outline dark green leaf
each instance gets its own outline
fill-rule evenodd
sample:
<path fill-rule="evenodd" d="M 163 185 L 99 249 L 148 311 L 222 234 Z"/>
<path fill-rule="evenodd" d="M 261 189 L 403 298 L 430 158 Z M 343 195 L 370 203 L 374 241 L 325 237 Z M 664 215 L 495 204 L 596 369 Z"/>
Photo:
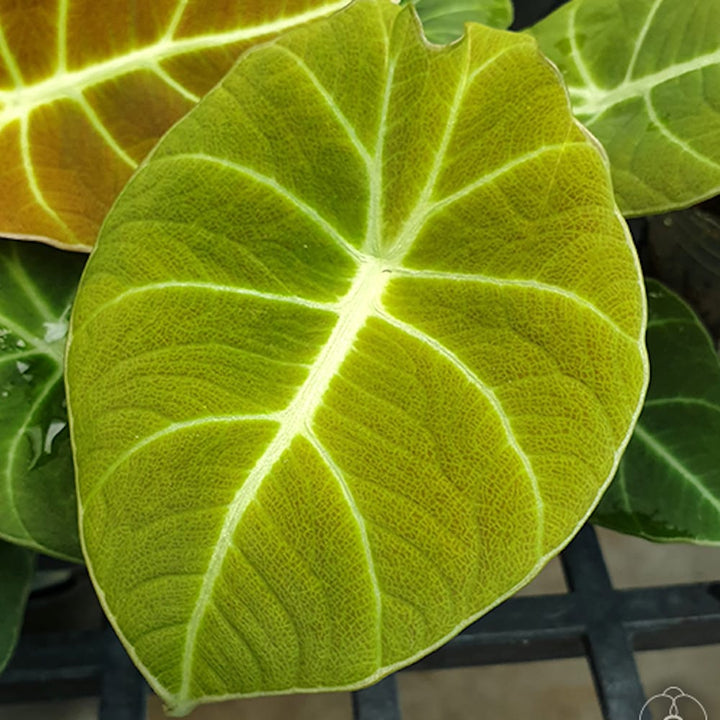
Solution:
<path fill-rule="evenodd" d="M 86 258 L 82 255 L 64 252 L 36 243 L 0 240 L 0 537 L 45 553 L 74 560 L 81 560 L 77 526 L 73 464 L 67 420 L 63 379 L 63 356 L 71 303 Z"/>
<path fill-rule="evenodd" d="M 30 589 L 34 564 L 34 555 L 31 551 L 12 544 L 0 541 L 0 671 L 2 671 L 9 660 L 15 647 L 23 621 L 25 608 Z"/>
<path fill-rule="evenodd" d="M 677 296 L 657 282 L 651 280 L 647 283 L 649 307 L 647 340 L 651 366 L 651 380 L 644 408 L 614 480 L 593 516 L 595 522 L 620 531 L 659 541 L 686 541 L 702 543 L 720 543 L 720 363 L 710 337 L 692 310 Z"/>

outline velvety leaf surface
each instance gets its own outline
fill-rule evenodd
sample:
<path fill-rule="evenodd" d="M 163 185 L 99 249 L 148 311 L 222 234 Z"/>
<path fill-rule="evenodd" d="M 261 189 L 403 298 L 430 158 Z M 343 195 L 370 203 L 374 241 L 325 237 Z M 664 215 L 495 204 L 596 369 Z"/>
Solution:
<path fill-rule="evenodd" d="M 34 0 L 30 2 L 0 1 L 0 235 L 35 238 L 79 250 L 90 250 L 103 218 L 134 169 L 154 145 L 161 135 L 226 73 L 243 50 L 259 41 L 266 41 L 280 31 L 341 8 L 348 0 L 146 0 Z"/>
<path fill-rule="evenodd" d="M 644 408 L 614 480 L 594 514 L 595 522 L 620 531 L 659 541 L 688 541 L 702 543 L 720 543 L 720 385 L 720 361 L 709 335 L 693 311 L 676 295 L 656 281 L 648 281 L 649 317 L 647 339 L 651 365 L 651 379 Z"/>
<path fill-rule="evenodd" d="M 0 673 L 4 668 L 11 657 L 17 641 L 23 621 L 25 608 L 31 585 L 34 564 L 33 560 L 34 554 L 28 550 L 9 543 L 0 541 Z"/>
<path fill-rule="evenodd" d="M 78 536 L 73 464 L 63 382 L 63 357 L 71 304 L 85 260 L 85 256 L 66 253 L 37 243 L 0 240 L 0 537 L 52 555 L 78 560 L 82 558 Z"/>
<path fill-rule="evenodd" d="M 575 114 L 603 144 L 610 158 L 617 202 L 625 215 L 643 215 L 687 206 L 720 192 L 720 4 L 720 0 L 572 0 L 532 29 L 543 51 L 559 66 L 568 84 Z"/>
<path fill-rule="evenodd" d="M 74 307 L 68 363 L 68 384 L 86 558 L 108 614 L 153 687 L 180 713 L 201 700 L 262 693 L 362 686 L 428 652 L 533 577 L 585 519 L 614 470 L 645 391 L 644 296 L 634 253 L 612 199 L 604 158 L 572 117 L 565 91 L 532 39 L 472 24 L 462 42 L 442 48 L 426 45 L 412 9 L 368 0 L 251 53 L 164 139 L 109 214 Z"/>
<path fill-rule="evenodd" d="M 512 24 L 513 16 L 513 7 L 510 0 L 406 0 L 400 5 L 413 4 L 416 8 L 423 25 L 424 32 L 428 40 L 434 43 L 443 44 L 449 43 L 459 38 L 463 33 L 465 23 L 471 21 L 502 29 L 508 28 Z"/>

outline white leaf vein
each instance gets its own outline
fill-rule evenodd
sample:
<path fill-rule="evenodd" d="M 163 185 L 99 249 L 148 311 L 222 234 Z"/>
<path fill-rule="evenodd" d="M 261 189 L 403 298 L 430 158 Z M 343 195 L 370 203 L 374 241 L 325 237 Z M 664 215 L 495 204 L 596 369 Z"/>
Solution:
<path fill-rule="evenodd" d="M 178 28 L 188 4 L 188 0 L 178 0 L 174 9 L 172 16 L 164 34 L 164 39 L 166 43 L 172 41 Z"/>
<path fill-rule="evenodd" d="M 53 102 L 96 85 L 115 80 L 128 73 L 190 53 L 258 39 L 280 33 L 295 26 L 329 15 L 345 6 L 348 0 L 338 0 L 316 6 L 298 13 L 255 25 L 236 28 L 222 32 L 208 33 L 176 39 L 165 37 L 154 43 L 75 70 L 57 73 L 31 85 L 24 86 L 17 64 L 10 51 L 0 26 L 0 57 L 5 61 L 16 88 L 0 90 L 0 102 L 11 103 L 12 107 L 0 111 L 0 124 L 7 119 L 3 115 L 9 114 L 14 118 L 26 116 L 39 106 Z"/>
<path fill-rule="evenodd" d="M 260 488 L 277 462 L 290 447 L 294 439 L 310 426 L 330 384 L 353 347 L 358 334 L 377 305 L 389 277 L 380 271 L 378 262 L 369 262 L 361 266 L 350 289 L 341 302 L 342 310 L 328 340 L 322 347 L 307 377 L 286 409 L 279 414 L 279 426 L 274 437 L 250 471 L 230 504 L 211 557 L 196 604 L 190 617 L 183 654 L 181 687 L 178 693 L 181 703 L 189 699 L 195 649 L 200 626 L 236 530 L 246 510 L 254 500 Z"/>
<path fill-rule="evenodd" d="M 174 78 L 163 68 L 158 64 L 152 65 L 152 71 L 171 88 L 187 100 L 193 103 L 199 102 L 200 97 Z"/>
<path fill-rule="evenodd" d="M 683 397 L 671 397 L 667 398 L 659 398 L 648 400 L 644 403 L 644 407 L 657 407 L 677 405 L 686 405 L 700 407 L 716 412 L 720 412 L 720 405 L 701 398 Z"/>
<path fill-rule="evenodd" d="M 587 141 L 576 141 L 551 144 L 518 156 L 507 162 L 457 191 L 443 198 L 425 206 L 418 207 L 400 233 L 394 245 L 399 251 L 401 256 L 409 251 L 414 241 L 419 235 L 427 223 L 434 215 L 475 192 L 485 186 L 494 182 L 504 175 L 527 163 L 539 158 L 548 153 L 555 152 L 562 152 L 572 146 L 580 146 L 587 147 Z"/>
<path fill-rule="evenodd" d="M 276 49 L 288 55 L 307 78 L 322 98 L 326 105 L 345 132 L 351 144 L 363 161 L 369 173 L 372 163 L 372 158 L 357 134 L 357 130 L 344 114 L 332 96 L 320 81 L 316 74 L 304 61 L 301 57 L 285 45 L 277 44 Z"/>
<path fill-rule="evenodd" d="M 139 452 L 152 444 L 181 432 L 205 426 L 220 424 L 232 424 L 240 422 L 279 422 L 280 418 L 277 413 L 269 413 L 265 414 L 212 415 L 196 418 L 191 420 L 171 423 L 160 430 L 137 441 L 121 454 L 116 459 L 94 483 L 90 491 L 81 497 L 82 503 L 80 508 L 81 518 L 84 508 L 88 506 L 93 498 L 106 484 L 119 468 Z"/>
<path fill-rule="evenodd" d="M 24 351 L 9 353 L 0 353 L 0 367 L 12 363 L 32 357 L 42 354 L 35 350 L 28 351 Z"/>
<path fill-rule="evenodd" d="M 0 91 L 0 101 L 7 102 L 6 97 L 24 87 L 24 80 L 16 59 L 8 43 L 2 24 L 0 22 L 0 58 L 4 63 L 9 76 L 15 87 L 14 90 Z M 0 112 L 0 120 L 2 117 L 2 112 Z"/>
<path fill-rule="evenodd" d="M 665 123 L 661 120 L 653 103 L 649 93 L 644 96 L 645 103 L 649 117 L 654 126 L 657 127 L 664 137 L 673 144 L 679 147 L 686 153 L 696 160 L 717 170 L 720 170 L 720 163 L 717 162 L 697 151 L 686 141 L 681 138 L 669 129 Z"/>
<path fill-rule="evenodd" d="M 580 51 L 577 41 L 576 17 L 580 4 L 576 3 L 570 7 L 568 14 L 568 33 L 571 49 L 571 56 L 583 81 L 587 87 L 595 91 L 599 91 L 600 89 L 595 82 L 593 77 Z"/>
<path fill-rule="evenodd" d="M 375 602 L 376 622 L 376 659 L 378 666 L 382 666 L 382 597 L 371 546 L 369 540 L 365 520 L 347 483 L 342 472 L 315 433 L 309 423 L 303 433 L 314 448 L 335 479 L 341 491 L 360 534 L 364 553 Z"/>
<path fill-rule="evenodd" d="M 471 58 L 470 47 L 465 44 L 465 66 L 460 71 L 455 91 L 441 139 L 434 157 L 432 166 L 425 184 L 418 196 L 418 200 L 398 234 L 393 246 L 393 252 L 401 258 L 411 249 L 412 244 L 419 234 L 425 222 L 432 213 L 435 206 L 430 204 L 438 182 L 456 126 L 459 114 L 469 90 L 477 79 L 501 58 L 510 52 L 517 50 L 518 45 L 513 45 L 503 50 L 484 62 L 469 74 L 469 67 Z"/>
<path fill-rule="evenodd" d="M 102 121 L 92 106 L 82 94 L 78 94 L 73 98 L 78 104 L 93 128 L 100 136 L 108 147 L 126 164 L 134 170 L 138 164 L 121 146 Z"/>
<path fill-rule="evenodd" d="M 628 64 L 627 70 L 623 82 L 627 83 L 632 77 L 640 52 L 644 45 L 648 33 L 656 14 L 664 0 L 656 0 L 650 9 L 634 43 L 632 55 Z"/>
<path fill-rule="evenodd" d="M 75 239 L 75 235 L 66 223 L 48 202 L 39 186 L 32 158 L 29 134 L 29 129 L 30 117 L 22 117 L 20 123 L 20 145 L 22 161 L 30 190 L 37 203 L 49 217 L 63 229 L 69 237 Z"/>
<path fill-rule="evenodd" d="M 338 303 L 334 303 L 314 301 L 297 296 L 265 292 L 237 286 L 205 281 L 165 281 L 129 288 L 96 308 L 86 321 L 85 325 L 108 309 L 120 303 L 130 297 L 156 292 L 175 289 L 188 289 L 202 290 L 211 293 L 235 295 L 274 302 L 290 304 L 311 309 L 339 314 L 340 310 Z"/>
<path fill-rule="evenodd" d="M 489 402 L 501 424 L 508 443 L 522 464 L 536 501 L 536 511 L 538 526 L 537 541 L 539 558 L 544 556 L 542 541 L 544 525 L 544 501 L 541 494 L 538 480 L 529 457 L 524 451 L 513 430 L 509 419 L 494 391 L 488 386 L 464 363 L 449 349 L 417 328 L 402 321 L 384 310 L 378 310 L 375 315 L 405 334 L 414 338 L 429 347 L 455 367 L 483 396 Z"/>
<path fill-rule="evenodd" d="M 623 329 L 608 315 L 581 295 L 562 287 L 531 279 L 505 278 L 475 274 L 455 273 L 440 271 L 414 270 L 400 267 L 392 270 L 395 275 L 421 279 L 432 279 L 454 282 L 467 282 L 491 285 L 506 288 L 523 288 L 558 296 L 571 302 L 575 305 L 592 313 L 609 326 L 619 335 L 636 345 L 639 340 Z"/>
<path fill-rule="evenodd" d="M 397 57 L 390 60 L 388 56 L 386 72 L 386 81 L 384 87 L 379 119 L 377 136 L 373 156 L 373 163 L 369 174 L 370 188 L 366 226 L 366 235 L 363 245 L 363 253 L 369 255 L 381 255 L 382 234 L 384 209 L 383 202 L 383 179 L 384 147 L 387 131 L 387 123 L 392 90 L 397 63 Z M 389 46 L 387 51 L 389 55 Z"/>
<path fill-rule="evenodd" d="M 66 71 L 67 61 L 67 42 L 68 20 L 68 12 L 69 0 L 59 0 L 57 14 L 57 60 L 56 73 L 62 73 Z"/>
<path fill-rule="evenodd" d="M 645 444 L 647 448 L 688 483 L 697 493 L 702 501 L 707 504 L 720 516 L 720 499 L 711 492 L 701 477 L 693 473 L 666 447 L 638 422 L 634 430 L 635 437 Z"/>
<path fill-rule="evenodd" d="M 34 348 L 39 352 L 49 357 L 58 365 L 62 365 L 63 359 L 61 347 L 52 346 L 31 333 L 26 329 L 5 315 L 0 313 L 0 325 L 15 335 L 28 345 Z"/>
<path fill-rule="evenodd" d="M 326 219 L 313 207 L 304 202 L 296 195 L 273 178 L 263 174 L 249 167 L 228 160 L 203 153 L 179 153 L 155 161 L 156 163 L 163 162 L 172 162 L 180 160 L 191 160 L 214 164 L 246 177 L 271 190 L 279 196 L 283 198 L 328 235 L 335 243 L 357 262 L 362 261 L 362 256 L 354 246 Z"/>
<path fill-rule="evenodd" d="M 641 98 L 664 83 L 671 81 L 693 72 L 697 72 L 716 65 L 720 64 L 720 49 L 709 53 L 705 53 L 687 61 L 671 64 L 662 70 L 642 76 L 608 89 L 572 86 L 568 89 L 574 99 L 573 108 L 575 114 L 584 119 L 589 116 L 600 115 L 612 107 L 627 100 Z"/>
<path fill-rule="evenodd" d="M 0 261 L 3 261 L 11 277 L 30 301 L 37 312 L 44 321 L 51 322 L 58 321 L 45 299 L 41 294 L 37 285 L 32 280 L 26 271 L 23 263 L 19 255 L 18 247 L 19 243 L 12 243 L 11 257 L 4 255 L 0 256 Z"/>

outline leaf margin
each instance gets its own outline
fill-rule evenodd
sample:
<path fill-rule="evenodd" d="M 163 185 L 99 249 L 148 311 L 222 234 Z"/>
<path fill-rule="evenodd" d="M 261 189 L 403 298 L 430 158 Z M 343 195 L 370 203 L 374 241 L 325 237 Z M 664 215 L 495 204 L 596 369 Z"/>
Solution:
<path fill-rule="evenodd" d="M 533 579 L 542 570 L 546 563 L 564 549 L 588 520 L 614 476 L 625 448 L 630 440 L 634 426 L 641 412 L 649 378 L 647 353 L 643 333 L 637 344 L 644 371 L 644 384 L 639 394 L 633 418 L 626 435 L 614 456 L 614 464 L 605 482 L 598 492 L 593 503 L 563 542 L 538 559 L 530 572 L 518 584 L 474 615 L 458 624 L 448 635 L 409 658 L 379 669 L 371 675 L 355 683 L 339 686 L 305 688 L 301 687 L 270 691 L 236 694 L 204 696 L 199 699 L 177 702 L 177 697 L 166 690 L 140 660 L 133 647 L 125 637 L 94 574 L 92 564 L 88 561 L 88 570 L 104 611 L 133 662 L 140 668 L 153 689 L 163 700 L 171 716 L 184 716 L 199 704 L 237 699 L 281 695 L 292 693 L 315 693 L 333 691 L 351 691 L 364 688 L 424 657 L 449 641 L 465 628 L 503 602 Z M 543 60 L 555 74 L 564 90 L 568 111 L 574 123 L 602 159 L 608 182 L 610 184 L 610 164 L 606 151 L 598 139 L 573 116 L 571 101 L 562 74 L 555 64 L 543 56 Z M 427 50 L 437 50 L 438 46 L 426 39 L 421 21 L 414 6 L 409 3 L 419 33 Z M 615 204 L 614 213 L 624 231 L 627 247 L 634 248 L 632 236 L 623 216 Z M 637 253 L 632 253 L 639 286 L 642 286 L 642 275 Z M 647 302 L 642 292 L 642 328 L 647 324 Z M 145 166 L 153 160 L 160 145 L 156 145 L 139 167 Z M 247 51 L 253 52 L 266 46 L 275 44 L 282 36 Z M 84 534 L 80 533 L 84 556 L 88 558 Z M 355 5 L 368 0 L 357 0 L 337 12 L 342 12 Z M 74 322 L 74 315 L 69 334 L 68 351 L 72 344 L 71 340 Z M 465 40 L 463 35 L 456 43 Z"/>

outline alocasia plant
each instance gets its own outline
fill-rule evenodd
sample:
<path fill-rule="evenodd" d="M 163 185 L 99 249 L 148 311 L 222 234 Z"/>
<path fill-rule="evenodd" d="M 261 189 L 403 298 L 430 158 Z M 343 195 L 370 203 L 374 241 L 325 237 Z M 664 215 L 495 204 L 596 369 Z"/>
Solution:
<path fill-rule="evenodd" d="M 628 233 L 615 208 L 603 154 L 571 115 L 564 89 L 531 38 L 470 25 L 462 42 L 441 48 L 426 45 L 414 14 L 382 0 L 366 0 L 249 53 L 163 140 L 126 187 L 104 224 L 74 305 L 67 371 L 84 551 L 107 614 L 155 690 L 179 713 L 204 700 L 236 695 L 362 686 L 428 652 L 535 575 L 584 520 L 614 471 L 639 409 L 645 386 L 644 292 Z"/>
<path fill-rule="evenodd" d="M 120 0 L 89 11 L 81 0 L 40 0 L 29 9 L 0 2 L 0 140 L 10 161 L 0 170 L 0 232 L 85 250 L 127 177 L 169 125 L 195 106 L 146 158 L 106 219 L 75 306 L 67 371 L 85 557 L 105 609 L 139 668 L 177 713 L 225 696 L 362 686 L 426 653 L 529 580 L 578 528 L 613 475 L 639 410 L 646 379 L 643 285 L 626 229 L 613 202 L 606 161 L 597 143 L 572 119 L 565 89 L 530 37 L 470 25 L 464 39 L 445 48 L 425 43 L 413 14 L 384 0 L 364 0 L 249 52 L 211 93 L 199 100 L 248 45 L 340 9 L 346 2 L 201 3 L 194 0 L 140 6 L 120 33 L 106 33 Z M 717 48 L 698 31 L 720 13 L 720 0 L 708 0 L 704 15 L 681 0 L 574 0 L 531 31 L 568 78 L 574 110 L 606 144 L 620 204 L 626 214 L 680 206 L 716 192 L 720 152 L 715 106 L 719 85 Z M 7 242 L 0 257 L 0 305 L 7 320 L 2 359 L 15 403 L 2 441 L 13 448 L 1 488 L 0 534 L 49 553 L 77 557 L 64 409 L 57 387 L 62 337 L 81 257 Z M 678 375 L 656 360 L 652 398 L 613 485 L 594 519 L 648 537 L 718 541 L 711 515 L 693 512 L 688 471 L 717 497 L 717 471 L 694 468 L 695 453 L 659 403 L 676 401 Z M 512 16 L 507 0 L 414 0 L 431 42 L 446 42 L 460 36 L 464 19 L 506 27 Z M 642 467 L 671 488 L 648 525 L 634 466 L 650 443 L 664 450 Z M 652 315 L 691 312 L 658 285 L 649 291 Z M 651 327 L 651 350 L 677 342 L 670 334 Z M 675 44 L 656 40 L 670 23 L 687 31 Z M 702 346 L 702 367 L 715 367 L 705 335 L 692 327 Z M 16 358 L 18 340 L 30 343 L 31 358 Z M 693 399 L 715 398 L 699 379 Z M 21 609 L 25 589 L 6 601 Z M 39 523 L 51 507 L 56 523 Z"/>

